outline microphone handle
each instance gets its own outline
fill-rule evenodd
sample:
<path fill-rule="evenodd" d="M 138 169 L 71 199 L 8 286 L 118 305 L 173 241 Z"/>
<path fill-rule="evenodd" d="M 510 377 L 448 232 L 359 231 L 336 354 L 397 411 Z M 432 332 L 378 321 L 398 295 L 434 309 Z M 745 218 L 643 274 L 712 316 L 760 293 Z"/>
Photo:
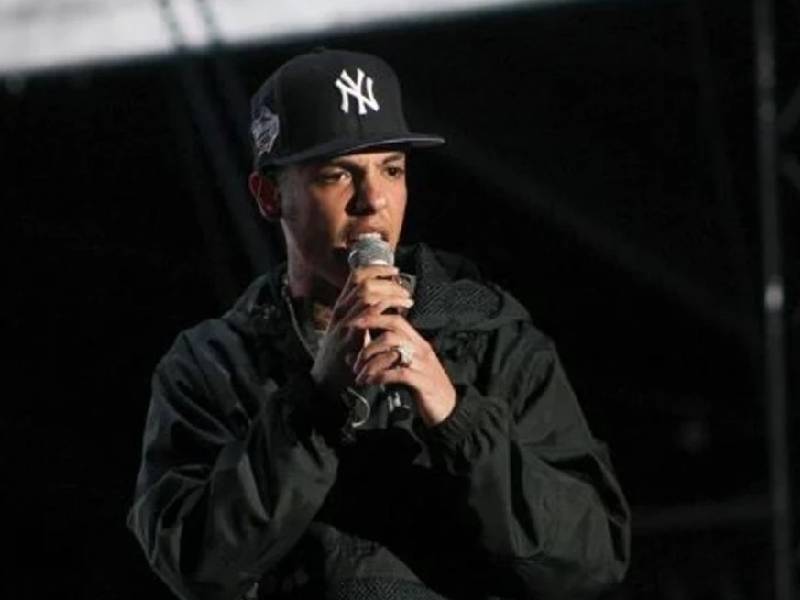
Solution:
<path fill-rule="evenodd" d="M 404 392 L 407 387 L 401 384 L 382 384 L 378 387 L 388 403 L 390 413 L 393 419 L 402 419 L 409 415 L 413 412 L 413 402 L 409 400 Z M 369 330 L 370 339 L 374 339 L 382 333 L 382 330 Z M 394 311 L 394 309 L 389 310 Z"/>
<path fill-rule="evenodd" d="M 389 384 L 380 386 L 382 392 L 388 404 L 389 413 L 392 420 L 401 420 L 406 418 L 413 414 L 414 407 L 413 402 L 409 401 L 403 391 L 406 386 L 399 384 Z"/>
<path fill-rule="evenodd" d="M 414 413 L 414 403 L 407 396 L 407 386 L 400 384 L 388 384 L 380 386 L 381 391 L 386 399 L 392 420 L 402 420 L 408 417 Z M 397 277 L 397 282 L 413 293 L 414 282 L 402 277 Z M 386 310 L 383 314 L 399 314 L 404 316 L 408 313 L 407 309 L 393 307 Z M 370 335 L 373 340 L 381 331 L 370 331 Z"/>

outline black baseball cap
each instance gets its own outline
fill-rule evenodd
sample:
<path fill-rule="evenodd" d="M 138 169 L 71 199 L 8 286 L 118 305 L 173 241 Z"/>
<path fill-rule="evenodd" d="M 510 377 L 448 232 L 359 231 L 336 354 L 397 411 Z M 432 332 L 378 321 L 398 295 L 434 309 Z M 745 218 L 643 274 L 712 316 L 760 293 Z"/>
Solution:
<path fill-rule="evenodd" d="M 445 139 L 440 136 L 409 131 L 402 109 L 400 83 L 393 69 L 380 58 L 372 55 L 339 50 L 320 49 L 294 57 L 279 68 L 263 83 L 251 99 L 251 130 L 256 168 L 263 170 L 318 158 L 330 157 L 377 147 L 422 147 L 443 144 Z"/>

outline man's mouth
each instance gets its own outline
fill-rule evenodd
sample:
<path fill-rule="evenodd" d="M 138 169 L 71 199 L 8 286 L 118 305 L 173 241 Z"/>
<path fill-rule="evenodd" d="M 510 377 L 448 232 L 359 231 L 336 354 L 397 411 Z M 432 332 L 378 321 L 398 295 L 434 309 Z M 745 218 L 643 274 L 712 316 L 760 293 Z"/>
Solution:
<path fill-rule="evenodd" d="M 383 241 L 388 243 L 388 234 L 385 230 L 373 228 L 357 228 L 348 232 L 346 239 L 347 248 L 351 246 L 357 241 L 363 237 L 369 237 L 373 236 L 377 237 Z"/>

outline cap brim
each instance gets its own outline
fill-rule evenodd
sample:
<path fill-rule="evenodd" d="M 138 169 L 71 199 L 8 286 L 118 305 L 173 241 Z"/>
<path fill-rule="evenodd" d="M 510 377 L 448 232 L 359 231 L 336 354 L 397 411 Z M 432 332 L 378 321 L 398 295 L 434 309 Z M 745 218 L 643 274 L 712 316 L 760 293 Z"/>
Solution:
<path fill-rule="evenodd" d="M 445 143 L 444 137 L 429 134 L 411 133 L 403 133 L 395 136 L 386 135 L 363 138 L 356 140 L 337 140 L 315 146 L 293 154 L 279 157 L 262 156 L 259 160 L 259 168 L 277 167 L 314 160 L 333 157 L 374 148 L 421 148 L 441 145 Z"/>

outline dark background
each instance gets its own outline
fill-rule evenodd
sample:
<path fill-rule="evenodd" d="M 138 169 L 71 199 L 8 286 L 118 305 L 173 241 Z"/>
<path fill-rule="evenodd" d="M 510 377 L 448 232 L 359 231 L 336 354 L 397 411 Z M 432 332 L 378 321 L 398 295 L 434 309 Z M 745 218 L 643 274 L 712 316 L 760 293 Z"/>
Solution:
<path fill-rule="evenodd" d="M 404 238 L 463 253 L 527 304 L 538 326 L 554 338 L 595 434 L 609 443 L 618 473 L 634 510 L 634 559 L 627 582 L 612 598 L 766 598 L 771 596 L 767 442 L 762 387 L 761 260 L 755 136 L 753 20 L 749 1 L 581 3 L 383 28 L 129 63 L 69 69 L 9 80 L 0 94 L 5 292 L 6 406 L 1 423 L 5 544 L 13 558 L 0 586 L 3 598 L 170 598 L 124 526 L 136 472 L 152 367 L 180 329 L 221 312 L 255 273 L 231 212 L 253 216 L 244 199 L 247 155 L 237 140 L 237 85 L 248 94 L 286 58 L 320 44 L 377 53 L 392 64 L 403 79 L 407 115 L 416 130 L 442 133 L 451 143 L 411 157 L 410 207 Z M 781 186 L 791 398 L 797 395 L 800 263 L 798 189 L 782 177 Z M 785 106 L 799 81 L 800 9 L 795 1 L 778 2 L 778 105 Z M 784 153 L 797 155 L 796 131 L 782 138 Z M 201 115 L 215 116 L 222 138 Z M 786 424 L 797 434 L 797 409 Z"/>

